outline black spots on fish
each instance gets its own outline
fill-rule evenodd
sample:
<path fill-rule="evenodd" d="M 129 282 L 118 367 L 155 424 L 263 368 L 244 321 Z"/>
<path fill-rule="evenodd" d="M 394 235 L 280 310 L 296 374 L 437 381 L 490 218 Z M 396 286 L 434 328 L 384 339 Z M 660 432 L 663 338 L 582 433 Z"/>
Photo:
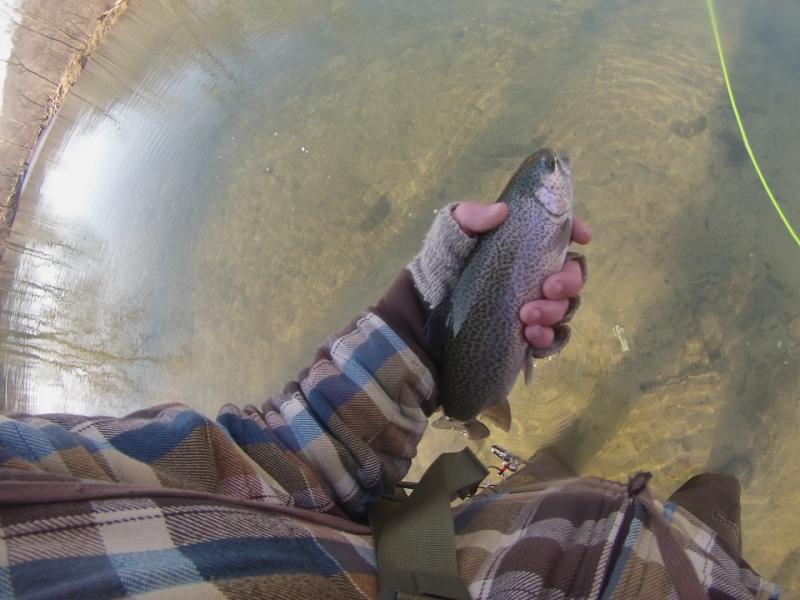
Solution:
<path fill-rule="evenodd" d="M 519 317 L 519 309 L 524 303 L 541 297 L 541 286 L 545 278 L 562 268 L 571 228 L 567 218 L 556 223 L 542 204 L 531 200 L 547 178 L 556 179 L 547 172 L 547 161 L 556 157 L 552 151 L 542 150 L 529 157 L 516 172 L 498 200 L 509 204 L 509 217 L 502 226 L 480 237 L 451 295 L 451 306 L 446 324 L 440 362 L 441 368 L 440 400 L 447 416 L 463 421 L 471 419 L 487 408 L 502 402 L 508 395 L 520 371 L 528 346 L 523 334 L 523 325 Z"/>
<path fill-rule="evenodd" d="M 670 125 L 671 132 L 682 139 L 689 139 L 701 133 L 707 128 L 708 120 L 705 115 L 701 115 L 691 120 L 679 120 L 673 121 Z"/>
<path fill-rule="evenodd" d="M 554 250 L 561 231 L 546 218 L 535 219 L 529 211 L 539 212 L 537 205 L 511 213 L 505 227 L 481 239 L 473 252 L 470 260 L 452 295 L 451 319 L 447 322 L 441 356 L 441 402 L 447 415 L 464 421 L 473 418 L 484 409 L 506 398 L 518 374 L 528 347 L 523 335 L 523 328 L 517 309 L 523 302 L 540 297 L 541 284 L 546 276 L 559 268 L 556 262 L 563 252 Z M 527 265 L 524 275 L 515 267 L 520 264 Z"/>
<path fill-rule="evenodd" d="M 536 175 L 530 172 L 522 173 L 522 175 L 517 183 L 518 195 L 527 198 L 533 197 L 541 179 Z"/>
<path fill-rule="evenodd" d="M 374 203 L 364 216 L 359 224 L 360 231 L 369 231 L 374 229 L 380 225 L 391 213 L 392 207 L 390 200 L 386 194 L 382 194 Z"/>

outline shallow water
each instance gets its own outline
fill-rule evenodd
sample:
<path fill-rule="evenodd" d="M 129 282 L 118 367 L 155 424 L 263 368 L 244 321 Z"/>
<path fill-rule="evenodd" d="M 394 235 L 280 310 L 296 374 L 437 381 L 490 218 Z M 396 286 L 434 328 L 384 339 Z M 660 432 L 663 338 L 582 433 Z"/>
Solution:
<path fill-rule="evenodd" d="M 523 456 L 553 444 L 579 472 L 621 478 L 638 469 L 653 470 L 656 490 L 667 495 L 690 475 L 740 455 L 753 464 L 753 481 L 743 495 L 745 553 L 756 569 L 781 583 L 789 596 L 800 593 L 799 528 L 800 452 L 800 255 L 769 205 L 742 149 L 724 90 L 704 3 L 615 0 L 544 0 L 523 4 L 442 1 L 428 5 L 343 0 L 268 8 L 262 3 L 139 0 L 128 10 L 87 68 L 48 132 L 30 170 L 2 273 L 2 355 L 5 411 L 123 414 L 151 404 L 180 400 L 212 416 L 223 402 L 258 403 L 296 374 L 322 339 L 375 299 L 418 247 L 437 207 L 465 197 L 493 200 L 524 155 L 544 144 L 569 149 L 576 178 L 577 212 L 592 224 L 596 238 L 588 250 L 591 275 L 570 347 L 560 357 L 537 364 L 535 385 L 512 392 L 513 428 L 490 439 Z M 800 118 L 800 8 L 776 1 L 732 0 L 720 6 L 721 26 L 738 101 L 765 172 L 794 224 L 800 224 Z M 439 451 L 465 444 L 456 432 L 429 431 L 415 474 Z M 616 324 L 624 328 L 627 352 L 614 332 Z M 487 443 L 474 448 L 490 463 Z"/>

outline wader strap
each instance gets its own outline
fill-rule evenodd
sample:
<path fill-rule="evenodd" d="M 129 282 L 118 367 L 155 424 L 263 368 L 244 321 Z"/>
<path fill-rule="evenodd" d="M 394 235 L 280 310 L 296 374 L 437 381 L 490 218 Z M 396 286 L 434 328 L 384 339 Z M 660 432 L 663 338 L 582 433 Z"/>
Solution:
<path fill-rule="evenodd" d="M 456 557 L 454 529 L 450 502 L 456 495 L 463 498 L 475 492 L 479 483 L 488 475 L 488 471 L 471 451 L 466 448 L 459 453 L 442 453 L 427 470 L 408 498 L 402 490 L 391 496 L 385 496 L 370 507 L 370 519 L 375 543 L 381 600 L 410 600 L 425 599 L 470 600 L 469 592 L 459 576 Z"/>

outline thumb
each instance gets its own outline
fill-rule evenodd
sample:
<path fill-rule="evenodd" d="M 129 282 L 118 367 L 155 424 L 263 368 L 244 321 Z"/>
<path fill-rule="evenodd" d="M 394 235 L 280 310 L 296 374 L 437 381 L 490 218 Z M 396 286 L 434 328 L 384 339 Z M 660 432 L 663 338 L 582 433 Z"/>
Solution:
<path fill-rule="evenodd" d="M 484 204 L 472 201 L 468 201 L 459 204 L 453 211 L 453 217 L 465 234 L 472 236 L 489 231 L 497 227 L 505 221 L 508 215 L 508 208 L 506 204 L 502 202 L 490 204 Z"/>

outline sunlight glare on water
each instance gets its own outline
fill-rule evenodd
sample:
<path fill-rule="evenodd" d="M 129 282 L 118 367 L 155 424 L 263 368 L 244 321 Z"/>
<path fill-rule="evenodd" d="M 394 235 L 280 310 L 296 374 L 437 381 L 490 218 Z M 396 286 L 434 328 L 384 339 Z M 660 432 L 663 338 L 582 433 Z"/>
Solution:
<path fill-rule="evenodd" d="M 541 0 L 522 4 L 473 2 L 391 3 L 343 0 L 289 4 L 138 0 L 128 9 L 92 60 L 46 134 L 29 172 L 1 274 L 4 411 L 122 414 L 161 402 L 180 401 L 211 415 L 225 402 L 258 404 L 309 362 L 318 343 L 374 301 L 417 250 L 437 208 L 464 197 L 493 200 L 524 156 L 544 145 L 569 149 L 576 183 L 576 212 L 591 223 L 596 238 L 587 251 L 591 273 L 570 345 L 561 356 L 537 364 L 533 387 L 516 386 L 510 397 L 514 419 L 510 433 L 494 431 L 491 440 L 523 456 L 553 444 L 579 472 L 622 479 L 637 469 L 651 470 L 656 490 L 667 495 L 693 473 L 741 456 L 753 464 L 753 480 L 743 496 L 745 554 L 759 572 L 800 595 L 800 545 L 785 532 L 800 530 L 800 514 L 793 507 L 800 480 L 800 428 L 800 276 L 797 250 L 775 216 L 746 158 L 728 103 L 703 1 Z M 720 21 L 738 101 L 756 151 L 792 222 L 800 224 L 800 117 L 800 6 L 779 1 L 733 0 L 720 5 Z M 420 473 L 437 452 L 467 443 L 455 432 L 429 430 L 411 475 Z M 485 441 L 473 445 L 485 461 L 494 463 Z"/>

